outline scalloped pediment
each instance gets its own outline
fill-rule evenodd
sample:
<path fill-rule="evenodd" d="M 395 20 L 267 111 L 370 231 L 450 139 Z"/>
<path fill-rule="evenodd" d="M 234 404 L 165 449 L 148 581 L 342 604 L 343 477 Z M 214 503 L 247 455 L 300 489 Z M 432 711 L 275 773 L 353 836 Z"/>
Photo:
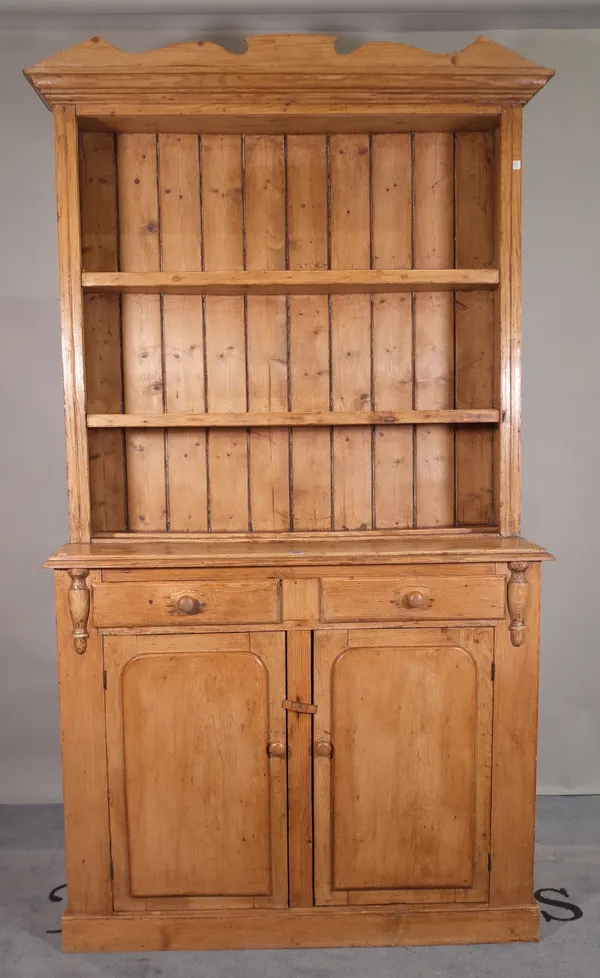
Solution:
<path fill-rule="evenodd" d="M 246 70 L 252 67 L 263 70 L 279 67 L 287 69 L 330 66 L 336 71 L 348 66 L 404 68 L 452 67 L 519 68 L 547 71 L 541 66 L 517 53 L 482 36 L 460 51 L 453 53 L 437 53 L 396 42 L 368 42 L 349 53 L 338 54 L 335 47 L 337 39 L 334 35 L 252 35 L 246 38 L 246 51 L 235 53 L 212 41 L 182 42 L 139 53 L 130 53 L 117 48 L 98 35 L 49 57 L 28 69 L 28 73 L 60 68 L 87 68 L 98 67 L 131 68 L 136 66 L 164 68 L 184 66 L 209 68 L 214 65 L 238 65 Z"/>

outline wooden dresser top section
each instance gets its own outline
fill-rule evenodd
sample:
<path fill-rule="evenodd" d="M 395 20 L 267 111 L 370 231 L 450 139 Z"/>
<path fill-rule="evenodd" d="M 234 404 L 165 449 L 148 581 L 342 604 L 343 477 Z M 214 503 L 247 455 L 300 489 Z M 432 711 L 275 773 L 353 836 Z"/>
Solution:
<path fill-rule="evenodd" d="M 483 37 L 457 53 L 439 54 L 392 42 L 371 42 L 347 54 L 337 54 L 333 35 L 257 35 L 246 39 L 246 52 L 237 55 L 210 41 L 182 43 L 143 53 L 130 53 L 119 50 L 98 36 L 57 54 L 24 71 L 27 78 L 48 106 L 75 102 L 82 127 L 88 117 L 92 128 L 103 118 L 112 128 L 127 127 L 123 119 L 129 110 L 137 119 L 138 132 L 153 113 L 170 119 L 169 128 L 177 127 L 177 114 L 188 115 L 182 126 L 189 125 L 189 114 L 213 118 L 223 132 L 229 115 L 232 127 L 238 123 L 251 132 L 252 117 L 259 119 L 264 133 L 266 116 L 272 114 L 274 120 L 289 119 L 289 131 L 293 131 L 295 118 L 324 115 L 330 132 L 336 116 L 351 117 L 354 131 L 361 111 L 371 132 L 379 109 L 387 115 L 386 129 L 394 125 L 389 112 L 416 112 L 443 106 L 447 112 L 467 105 L 472 113 L 479 109 L 489 127 L 491 106 L 526 103 L 555 73 Z"/>
<path fill-rule="evenodd" d="M 56 569 L 73 567 L 98 568 L 175 568 L 332 565 L 459 563 L 548 560 L 553 558 L 544 549 L 521 538 L 502 538 L 493 534 L 372 535 L 346 533 L 342 536 L 311 538 L 297 534 L 284 536 L 280 539 L 221 537 L 190 541 L 174 540 L 170 541 L 118 539 L 66 545 L 49 558 L 44 566 Z"/>

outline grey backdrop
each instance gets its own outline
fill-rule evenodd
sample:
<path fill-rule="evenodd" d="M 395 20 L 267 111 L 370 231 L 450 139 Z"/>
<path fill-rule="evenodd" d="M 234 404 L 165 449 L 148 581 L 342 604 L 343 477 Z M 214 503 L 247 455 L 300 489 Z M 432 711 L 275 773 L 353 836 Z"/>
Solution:
<path fill-rule="evenodd" d="M 559 561 L 544 568 L 539 788 L 544 793 L 600 793 L 600 660 L 597 641 L 600 582 L 596 504 L 600 474 L 598 423 L 600 328 L 598 312 L 600 221 L 599 163 L 600 157 L 600 30 L 486 31 L 487 35 L 556 70 L 557 76 L 526 110 L 524 150 L 523 415 L 523 533 L 549 548 Z M 0 565 L 0 803 L 58 801 L 61 795 L 51 572 L 39 569 L 44 558 L 67 539 L 51 117 L 21 75 L 21 69 L 98 32 L 125 49 L 140 50 L 200 36 L 222 39 L 213 21 L 172 20 L 167 28 L 132 29 L 131 22 L 88 18 L 86 22 L 0 20 L 0 404 L 2 423 L 0 510 L 2 517 Z M 474 32 L 345 34 L 345 45 L 372 39 L 400 40 L 437 51 L 456 51 L 477 36 Z M 228 38 L 238 42 L 242 32 L 285 30 L 285 25 L 263 17 L 229 19 L 240 33 Z M 314 18 L 295 18 L 295 30 L 314 29 Z"/>

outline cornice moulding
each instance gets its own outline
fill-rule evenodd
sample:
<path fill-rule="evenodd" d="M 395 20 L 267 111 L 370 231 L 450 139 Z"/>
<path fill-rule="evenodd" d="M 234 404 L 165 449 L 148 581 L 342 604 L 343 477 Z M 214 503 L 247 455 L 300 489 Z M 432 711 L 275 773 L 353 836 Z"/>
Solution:
<path fill-rule="evenodd" d="M 424 103 L 524 104 L 551 78 L 554 72 L 482 36 L 456 54 L 437 54 L 394 42 L 370 42 L 347 54 L 338 54 L 335 48 L 336 38 L 328 35 L 284 34 L 248 36 L 246 52 L 235 54 L 215 43 L 202 41 L 176 44 L 139 54 L 124 52 L 98 36 L 59 53 L 25 70 L 26 77 L 49 107 L 63 103 L 85 103 L 87 107 L 108 103 L 170 105 L 174 111 L 211 106 L 220 112 L 228 101 L 239 106 L 239 98 L 283 110 L 293 104 L 323 103 L 339 96 L 356 104 L 368 99 L 369 103 L 382 105 Z"/>

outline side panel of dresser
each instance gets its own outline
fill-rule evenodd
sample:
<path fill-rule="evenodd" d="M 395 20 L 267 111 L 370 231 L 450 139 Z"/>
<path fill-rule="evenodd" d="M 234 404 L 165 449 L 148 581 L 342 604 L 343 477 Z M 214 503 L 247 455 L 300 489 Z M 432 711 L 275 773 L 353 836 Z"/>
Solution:
<path fill-rule="evenodd" d="M 73 582 L 68 571 L 56 571 L 55 578 L 59 689 L 68 908 L 68 913 L 87 914 L 104 914 L 112 912 L 112 896 L 105 716 L 102 643 L 101 635 L 86 623 L 88 634 L 83 654 L 76 649 L 71 611 Z M 79 579 L 86 589 L 100 581 L 101 571 L 94 571 Z"/>
<path fill-rule="evenodd" d="M 490 901 L 493 906 L 527 905 L 533 904 L 533 875 L 535 828 L 540 622 L 541 563 L 528 563 L 525 570 L 510 570 L 511 565 L 498 565 L 498 572 L 506 576 L 507 593 L 516 574 L 524 574 L 525 585 L 521 645 L 515 646 L 509 607 L 506 618 L 496 626 L 493 736 L 491 864 Z"/>

